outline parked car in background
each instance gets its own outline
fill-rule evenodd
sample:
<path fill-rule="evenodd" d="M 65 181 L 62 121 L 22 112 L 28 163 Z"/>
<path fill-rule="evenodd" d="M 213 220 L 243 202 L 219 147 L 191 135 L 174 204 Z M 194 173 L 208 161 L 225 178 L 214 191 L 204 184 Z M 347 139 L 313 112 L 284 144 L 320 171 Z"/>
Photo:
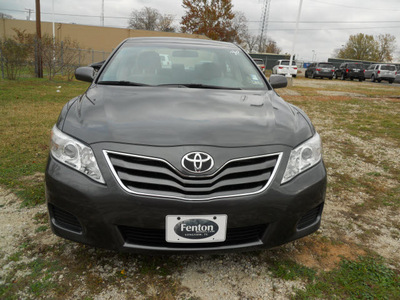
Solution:
<path fill-rule="evenodd" d="M 265 72 L 265 68 L 266 68 L 264 61 L 262 59 L 254 58 L 253 59 L 254 61 L 263 73 Z"/>
<path fill-rule="evenodd" d="M 329 78 L 331 81 L 335 72 L 335 68 L 333 64 L 326 62 L 316 62 L 318 63 L 313 63 L 306 69 L 305 73 L 305 77 L 308 78 Z"/>
<path fill-rule="evenodd" d="M 272 74 L 285 75 L 289 74 L 293 76 L 294 78 L 295 76 L 296 78 L 298 69 L 295 61 L 292 61 L 292 65 L 290 66 L 289 67 L 290 61 L 288 60 L 278 60 L 272 70 Z"/>
<path fill-rule="evenodd" d="M 390 84 L 394 82 L 396 78 L 397 72 L 396 66 L 392 64 L 371 64 L 365 72 L 365 78 L 371 80 L 371 82 L 375 82 L 376 81 L 380 82 L 383 80 L 388 81 Z"/>
<path fill-rule="evenodd" d="M 58 236 L 89 245 L 123 251 L 160 252 L 186 252 L 240 250 L 252 248 L 271 248 L 300 238 L 315 232 L 320 226 L 327 182 L 327 175 L 322 156 L 321 139 L 307 115 L 299 108 L 283 100 L 273 89 L 287 86 L 287 78 L 271 74 L 269 82 L 246 52 L 234 44 L 209 40 L 178 38 L 128 38 L 116 48 L 94 76 L 94 67 L 79 67 L 74 74 L 77 79 L 90 82 L 88 89 L 81 95 L 70 100 L 63 108 L 51 134 L 51 144 L 45 178 L 46 184 L 46 197 L 51 229 Z M 160 54 L 168 54 L 173 62 L 172 68 L 162 68 Z M 174 64 L 183 66 L 175 69 Z"/>
<path fill-rule="evenodd" d="M 363 64 L 359 62 L 345 62 L 347 63 L 342 63 L 335 71 L 333 78 L 338 79 L 344 80 L 347 79 L 353 80 L 354 79 L 358 79 L 360 82 L 365 80 L 364 74 L 365 68 Z"/>

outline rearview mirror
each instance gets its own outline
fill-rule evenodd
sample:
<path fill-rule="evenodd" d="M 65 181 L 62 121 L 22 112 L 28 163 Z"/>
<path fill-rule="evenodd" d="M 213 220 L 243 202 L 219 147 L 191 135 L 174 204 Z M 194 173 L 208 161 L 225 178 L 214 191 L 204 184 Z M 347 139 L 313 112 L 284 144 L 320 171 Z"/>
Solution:
<path fill-rule="evenodd" d="M 274 89 L 280 88 L 284 88 L 287 87 L 288 82 L 286 77 L 281 75 L 277 75 L 275 74 L 270 76 L 269 81 L 271 85 Z"/>
<path fill-rule="evenodd" d="M 75 78 L 78 80 L 89 82 L 92 82 L 94 78 L 94 68 L 92 67 L 80 67 L 75 70 Z"/>

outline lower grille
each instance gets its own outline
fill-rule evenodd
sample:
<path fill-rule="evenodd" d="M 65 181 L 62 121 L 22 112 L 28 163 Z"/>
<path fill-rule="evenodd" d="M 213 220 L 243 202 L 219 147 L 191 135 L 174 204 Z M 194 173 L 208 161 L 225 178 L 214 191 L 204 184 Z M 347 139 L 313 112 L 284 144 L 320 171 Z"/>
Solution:
<path fill-rule="evenodd" d="M 311 225 L 315 222 L 322 212 L 323 204 L 320 204 L 320 205 L 309 211 L 302 217 L 297 225 L 297 229 L 302 229 Z"/>
<path fill-rule="evenodd" d="M 141 156 L 108 151 L 104 151 L 108 163 L 115 177 L 124 190 L 134 194 L 183 199 L 186 200 L 207 200 L 226 197 L 246 195 L 258 193 L 266 189 L 271 182 L 278 167 L 281 157 L 281 153 L 236 159 L 229 161 L 225 164 L 212 175 L 200 176 L 189 176 L 182 173 L 166 161 L 162 159 Z"/>
<path fill-rule="evenodd" d="M 228 228 L 225 242 L 207 243 L 198 243 L 194 244 L 186 243 L 169 243 L 165 241 L 165 230 L 161 229 L 148 229 L 123 226 L 118 226 L 119 229 L 126 243 L 145 246 L 176 248 L 205 248 L 223 246 L 227 246 L 238 245 L 255 242 L 259 242 L 267 227 L 267 225 L 256 225 L 252 226 L 239 228 Z"/>
<path fill-rule="evenodd" d="M 75 216 L 70 213 L 56 207 L 56 206 L 49 204 L 50 210 L 52 214 L 53 222 L 58 226 L 68 230 L 73 231 L 77 233 L 81 233 L 82 231 L 82 227 L 78 220 Z"/>

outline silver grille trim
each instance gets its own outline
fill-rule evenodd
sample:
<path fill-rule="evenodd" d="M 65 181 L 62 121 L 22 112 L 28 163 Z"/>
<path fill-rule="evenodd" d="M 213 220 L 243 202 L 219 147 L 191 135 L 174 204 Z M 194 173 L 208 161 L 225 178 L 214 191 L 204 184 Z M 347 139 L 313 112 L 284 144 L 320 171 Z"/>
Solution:
<path fill-rule="evenodd" d="M 233 159 L 228 161 L 212 174 L 206 175 L 188 175 L 182 173 L 166 160 L 159 158 L 126 153 L 107 150 L 103 150 L 107 163 L 114 177 L 122 188 L 128 193 L 143 196 L 178 199 L 183 200 L 211 200 L 232 197 L 238 197 L 252 195 L 261 193 L 269 187 L 273 180 L 279 167 L 283 153 L 279 152 L 270 154 Z M 143 186 L 161 187 L 166 187 L 165 190 L 158 190 L 150 188 L 143 188 Z M 232 177 L 240 173 L 245 173 L 247 176 L 239 176 L 232 179 L 224 179 L 224 177 Z M 216 189 L 228 189 L 228 192 L 215 192 Z M 130 181 L 142 185 L 141 189 L 134 184 L 128 184 Z M 160 178 L 154 178 L 147 174 L 156 174 Z M 254 188 L 247 188 L 249 184 L 253 184 Z M 246 187 L 233 190 L 241 185 Z M 251 162 L 256 162 L 246 166 L 245 164 Z M 256 173 L 256 175 L 248 175 L 248 173 Z M 145 167 L 142 167 L 141 162 L 144 162 Z M 222 184 L 221 181 L 226 181 L 226 184 Z M 253 165 L 258 167 L 254 169 Z M 261 162 L 257 164 L 257 160 Z M 179 190 L 180 192 L 172 191 Z"/>

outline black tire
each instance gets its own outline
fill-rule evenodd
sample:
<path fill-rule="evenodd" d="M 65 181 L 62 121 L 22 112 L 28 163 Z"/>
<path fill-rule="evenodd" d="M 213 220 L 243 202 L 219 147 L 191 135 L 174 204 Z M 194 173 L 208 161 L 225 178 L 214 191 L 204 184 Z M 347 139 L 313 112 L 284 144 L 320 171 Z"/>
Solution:
<path fill-rule="evenodd" d="M 309 73 L 305 72 L 305 78 L 308 78 L 308 74 Z"/>
<path fill-rule="evenodd" d="M 350 77 L 350 79 L 352 82 L 354 78 L 352 77 Z"/>
<path fill-rule="evenodd" d="M 345 80 L 346 78 L 344 74 L 344 72 L 341 76 L 341 80 Z"/>
<path fill-rule="evenodd" d="M 333 78 L 334 77 L 329 77 L 329 80 L 332 80 Z"/>
<path fill-rule="evenodd" d="M 373 73 L 371 76 L 371 80 L 370 78 L 371 82 L 375 82 L 375 76 Z"/>
<path fill-rule="evenodd" d="M 394 81 L 395 80 L 389 80 L 389 84 L 392 84 Z"/>
<path fill-rule="evenodd" d="M 381 81 L 381 79 L 377 79 L 378 83 L 382 82 Z"/>
<path fill-rule="evenodd" d="M 364 79 L 363 78 L 359 78 L 359 82 L 362 82 Z"/>
<path fill-rule="evenodd" d="M 293 78 L 296 78 L 297 76 L 298 75 L 293 75 Z"/>

